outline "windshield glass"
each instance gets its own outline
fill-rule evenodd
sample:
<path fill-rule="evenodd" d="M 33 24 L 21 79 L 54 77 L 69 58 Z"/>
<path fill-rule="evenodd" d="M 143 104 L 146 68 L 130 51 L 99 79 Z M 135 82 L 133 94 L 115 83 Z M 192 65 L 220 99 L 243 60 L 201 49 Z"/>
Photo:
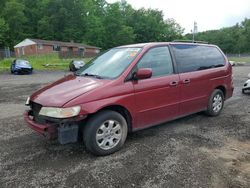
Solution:
<path fill-rule="evenodd" d="M 88 63 L 75 73 L 77 74 L 75 75 L 84 76 L 94 76 L 98 78 L 105 78 L 110 79 L 118 77 L 128 66 L 134 59 L 138 54 L 141 49 L 142 48 L 113 48 L 105 53 L 92 60 L 92 61 Z"/>
<path fill-rule="evenodd" d="M 26 65 L 30 66 L 29 65 L 28 61 L 22 60 L 16 60 L 16 65 L 23 66 L 28 66 Z"/>

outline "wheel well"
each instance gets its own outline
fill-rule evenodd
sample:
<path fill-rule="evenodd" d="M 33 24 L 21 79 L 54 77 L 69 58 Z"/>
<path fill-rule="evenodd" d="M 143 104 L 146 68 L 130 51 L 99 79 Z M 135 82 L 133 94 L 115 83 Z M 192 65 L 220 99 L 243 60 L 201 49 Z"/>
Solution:
<path fill-rule="evenodd" d="M 109 110 L 115 111 L 119 113 L 124 117 L 127 122 L 128 127 L 128 131 L 131 132 L 132 130 L 132 118 L 130 113 L 125 107 L 118 105 L 111 105 L 113 106 L 108 106 L 103 108 L 98 111 Z"/>
<path fill-rule="evenodd" d="M 222 91 L 225 98 L 226 96 L 226 90 L 224 86 L 219 86 L 214 89 L 218 89 Z"/>

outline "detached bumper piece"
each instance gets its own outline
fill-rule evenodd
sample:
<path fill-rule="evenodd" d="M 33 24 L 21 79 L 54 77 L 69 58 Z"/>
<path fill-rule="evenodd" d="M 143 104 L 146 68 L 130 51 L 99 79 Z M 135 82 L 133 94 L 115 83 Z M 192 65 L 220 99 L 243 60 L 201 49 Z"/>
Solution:
<path fill-rule="evenodd" d="M 24 119 L 26 123 L 27 123 L 29 127 L 41 135 L 49 139 L 54 139 L 58 138 L 59 143 L 62 144 L 72 143 L 77 142 L 78 137 L 79 125 L 75 122 L 77 121 L 72 121 L 58 120 L 52 123 L 40 123 L 36 122 L 34 117 L 32 111 L 26 111 L 24 114 Z"/>
<path fill-rule="evenodd" d="M 77 124 L 73 124 L 71 125 L 66 125 L 58 127 L 58 140 L 60 144 L 64 144 L 77 142 L 78 136 L 78 132 L 79 126 Z"/>

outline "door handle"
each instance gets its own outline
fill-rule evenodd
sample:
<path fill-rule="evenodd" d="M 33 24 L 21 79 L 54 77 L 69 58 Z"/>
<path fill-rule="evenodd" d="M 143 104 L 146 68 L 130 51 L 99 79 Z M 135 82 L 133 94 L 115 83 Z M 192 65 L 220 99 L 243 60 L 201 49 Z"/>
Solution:
<path fill-rule="evenodd" d="M 190 83 L 190 79 L 186 79 L 182 81 L 184 82 L 182 83 L 186 84 Z"/>
<path fill-rule="evenodd" d="M 178 85 L 178 81 L 172 81 L 171 83 L 170 81 L 170 86 L 174 86 Z"/>

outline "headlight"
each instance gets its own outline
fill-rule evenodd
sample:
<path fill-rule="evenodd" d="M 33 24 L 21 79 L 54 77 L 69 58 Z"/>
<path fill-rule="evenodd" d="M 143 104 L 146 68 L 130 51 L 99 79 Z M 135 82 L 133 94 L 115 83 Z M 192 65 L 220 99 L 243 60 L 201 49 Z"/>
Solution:
<path fill-rule="evenodd" d="M 26 106 L 30 105 L 30 97 L 28 97 L 25 103 Z"/>
<path fill-rule="evenodd" d="M 78 115 L 80 111 L 80 106 L 74 106 L 76 107 L 64 108 L 47 107 L 42 107 L 39 113 L 39 115 L 48 116 L 48 117 L 61 118 L 66 118 L 73 117 Z"/>

